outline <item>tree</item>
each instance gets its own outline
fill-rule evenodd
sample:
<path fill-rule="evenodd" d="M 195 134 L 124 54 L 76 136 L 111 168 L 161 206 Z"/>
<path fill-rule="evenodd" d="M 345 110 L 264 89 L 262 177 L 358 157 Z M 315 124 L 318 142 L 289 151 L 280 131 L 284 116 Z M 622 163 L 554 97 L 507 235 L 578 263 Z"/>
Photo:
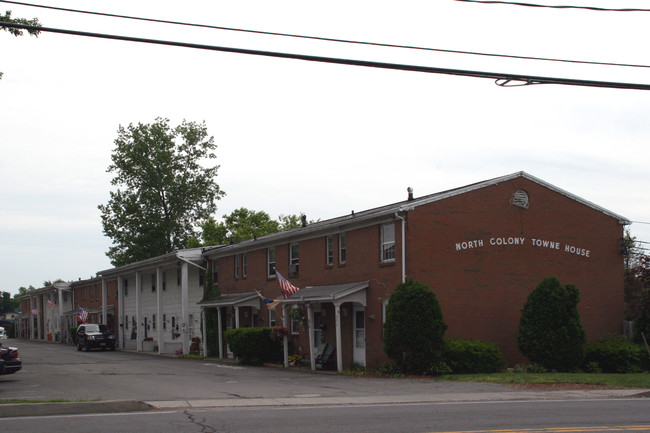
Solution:
<path fill-rule="evenodd" d="M 153 124 L 130 124 L 127 128 L 119 127 L 111 164 L 106 171 L 116 175 L 110 183 L 119 189 L 111 192 L 108 204 L 98 206 L 102 213 L 103 232 L 114 241 L 107 254 L 113 265 L 118 266 L 171 252 L 186 247 L 189 238 L 196 237 L 195 227 L 216 211 L 216 203 L 224 194 L 215 181 L 218 165 L 205 166 L 209 160 L 217 158 L 214 152 L 216 148 L 213 137 L 208 138 L 206 124 L 183 121 L 181 125 L 171 128 L 168 119 L 157 118 Z"/>
<path fill-rule="evenodd" d="M 0 24 L 0 29 L 7 31 L 11 34 L 17 37 L 23 35 L 24 33 L 23 29 L 16 28 L 3 25 L 1 23 L 7 23 L 22 24 L 37 27 L 42 27 L 37 18 L 29 20 L 22 18 L 11 18 L 11 11 L 6 11 L 4 15 L 0 15 Z M 27 31 L 30 35 L 38 37 L 41 31 L 32 29 L 27 29 Z M 0 72 L 0 80 L 2 77 L 4 73 Z"/>
<path fill-rule="evenodd" d="M 16 311 L 18 310 L 18 303 L 17 299 L 11 297 L 10 293 L 3 290 L 0 294 L 0 314 L 3 314 Z"/>
<path fill-rule="evenodd" d="M 213 217 L 209 217 L 206 221 L 201 224 L 201 241 L 195 240 L 190 244 L 194 246 L 223 245 L 231 242 L 235 243 L 294 228 L 301 227 L 304 214 L 296 215 L 280 215 L 277 220 L 272 220 L 268 213 L 261 211 L 255 211 L 242 207 L 235 210 L 229 215 L 223 215 L 223 222 L 217 222 Z"/>
<path fill-rule="evenodd" d="M 543 280 L 529 295 L 522 311 L 517 338 L 518 348 L 530 361 L 547 369 L 562 371 L 569 371 L 579 367 L 584 358 L 584 346 L 586 342 L 586 334 L 581 324 L 578 309 L 579 291 L 573 284 L 562 287 L 560 282 L 557 278 L 551 277 Z"/>
<path fill-rule="evenodd" d="M 444 336 L 447 326 L 444 322 L 441 308 L 434 293 L 423 283 L 410 279 L 403 283 L 399 284 L 391 296 L 386 309 L 386 321 L 384 325 L 383 346 L 386 353 L 398 366 L 403 372 L 420 374 L 426 372 L 432 365 L 441 360 L 444 346 Z"/>

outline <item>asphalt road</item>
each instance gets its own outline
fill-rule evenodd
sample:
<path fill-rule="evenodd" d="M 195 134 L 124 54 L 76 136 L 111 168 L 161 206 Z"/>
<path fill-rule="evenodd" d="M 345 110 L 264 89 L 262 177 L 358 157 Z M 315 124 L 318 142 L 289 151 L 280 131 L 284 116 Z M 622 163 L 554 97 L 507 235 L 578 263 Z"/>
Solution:
<path fill-rule="evenodd" d="M 596 390 L 532 391 L 491 384 L 440 382 L 424 379 L 392 379 L 362 378 L 271 367 L 246 367 L 211 361 L 189 360 L 119 351 L 78 352 L 74 347 L 48 343 L 10 340 L 9 345 L 18 345 L 24 369 L 12 376 L 0 376 L 0 399 L 42 400 L 63 399 L 84 402 L 27 404 L 0 404 L 0 427 L 1 431 L 60 432 L 78 432 L 91 430 L 97 432 L 283 432 L 297 430 L 307 433 L 328 432 L 412 433 L 465 431 L 497 433 L 506 430 L 510 432 L 650 432 L 650 402 L 647 390 Z"/>

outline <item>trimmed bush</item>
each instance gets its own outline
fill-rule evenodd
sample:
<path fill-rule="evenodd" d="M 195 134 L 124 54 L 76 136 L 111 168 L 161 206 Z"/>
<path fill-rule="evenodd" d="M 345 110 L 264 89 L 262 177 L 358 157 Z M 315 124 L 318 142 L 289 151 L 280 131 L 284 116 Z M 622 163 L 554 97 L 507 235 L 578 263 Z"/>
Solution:
<path fill-rule="evenodd" d="M 475 340 L 468 340 L 453 338 L 448 338 L 445 343 L 445 347 L 444 358 L 446 363 L 451 369 L 453 373 L 458 374 L 489 373 L 494 373 L 500 371 L 505 365 L 505 360 L 501 352 L 496 344 L 491 342 Z"/>
<path fill-rule="evenodd" d="M 444 336 L 447 326 L 444 322 L 441 308 L 434 293 L 424 284 L 410 279 L 404 283 L 399 284 L 391 296 L 386 308 L 386 321 L 384 325 L 383 346 L 386 353 L 397 365 L 400 371 L 407 373 L 422 374 L 427 373 L 431 366 L 442 359 L 442 353 L 444 346 Z"/>
<path fill-rule="evenodd" d="M 232 329 L 225 332 L 225 339 L 230 349 L 237 358 L 244 364 L 256 365 L 260 365 L 266 362 L 276 361 L 282 359 L 282 343 L 271 339 L 271 327 L 253 327 L 251 328 L 242 328 Z"/>
<path fill-rule="evenodd" d="M 562 286 L 557 278 L 551 277 L 544 280 L 530 293 L 522 311 L 517 338 L 518 348 L 532 363 L 540 365 L 549 370 L 566 371 L 571 371 L 580 367 L 584 359 L 584 347 L 586 340 L 586 334 L 581 324 L 577 306 L 579 301 L 579 290 L 573 285 Z"/>
<path fill-rule="evenodd" d="M 588 343 L 585 348 L 586 355 L 585 360 L 585 366 L 597 364 L 598 368 L 604 373 L 637 373 L 648 367 L 648 355 L 644 346 L 632 343 L 621 335 L 611 335 L 602 338 L 596 342 Z"/>

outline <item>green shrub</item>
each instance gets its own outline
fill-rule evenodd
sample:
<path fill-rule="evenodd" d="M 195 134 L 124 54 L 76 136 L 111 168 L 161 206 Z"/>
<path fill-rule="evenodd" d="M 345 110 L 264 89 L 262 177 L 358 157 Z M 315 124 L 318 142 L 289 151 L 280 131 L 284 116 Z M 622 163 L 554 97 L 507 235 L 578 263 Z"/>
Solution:
<path fill-rule="evenodd" d="M 539 364 L 549 370 L 566 371 L 571 371 L 581 366 L 584 359 L 584 347 L 586 340 L 586 334 L 581 324 L 577 306 L 579 301 L 579 291 L 573 284 L 562 287 L 558 279 L 551 277 L 544 280 L 531 292 L 523 308 L 518 331 L 517 340 L 519 350 L 533 363 Z"/>
<path fill-rule="evenodd" d="M 385 353 L 394 361 L 402 372 L 420 374 L 426 373 L 437 360 L 441 360 L 444 343 L 444 336 L 447 326 L 444 322 L 441 308 L 434 293 L 424 284 L 410 279 L 404 283 L 399 284 L 391 296 L 386 308 L 386 320 L 384 324 L 383 345 Z"/>
<path fill-rule="evenodd" d="M 447 363 L 442 360 L 437 360 L 432 364 L 431 364 L 427 371 L 427 374 L 434 376 L 448 375 L 453 372 L 451 367 Z"/>
<path fill-rule="evenodd" d="M 69 332 L 70 338 L 71 338 L 74 345 L 78 344 L 77 343 L 77 326 L 70 326 L 69 328 Z"/>
<path fill-rule="evenodd" d="M 491 342 L 474 340 L 466 340 L 454 338 L 448 338 L 445 343 L 444 359 L 446 363 L 451 369 L 453 373 L 460 374 L 487 373 L 494 373 L 500 371 L 505 365 L 505 360 L 497 345 Z"/>
<path fill-rule="evenodd" d="M 646 367 L 644 361 L 648 358 L 647 353 L 644 354 L 645 349 L 642 345 L 634 344 L 621 335 L 611 335 L 602 338 L 596 342 L 588 343 L 585 348 L 586 355 L 585 360 L 586 366 L 592 363 L 596 363 L 603 373 L 635 373 L 639 372 Z"/>
<path fill-rule="evenodd" d="M 380 375 L 395 376 L 401 374 L 399 368 L 395 362 L 391 361 L 383 364 L 379 367 L 378 372 Z"/>
<path fill-rule="evenodd" d="M 232 329 L 225 332 L 225 340 L 233 354 L 244 364 L 259 365 L 265 362 L 276 361 L 282 359 L 282 343 L 271 339 L 271 327 L 254 327 L 252 328 L 242 328 Z"/>

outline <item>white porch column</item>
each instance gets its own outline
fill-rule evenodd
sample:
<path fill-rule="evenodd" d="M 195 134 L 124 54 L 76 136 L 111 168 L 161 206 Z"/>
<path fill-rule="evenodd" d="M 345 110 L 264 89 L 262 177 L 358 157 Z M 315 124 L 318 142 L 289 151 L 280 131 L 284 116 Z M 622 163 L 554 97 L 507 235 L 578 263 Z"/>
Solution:
<path fill-rule="evenodd" d="M 107 324 L 107 284 L 106 280 L 102 277 L 102 316 L 101 323 L 105 325 Z"/>
<path fill-rule="evenodd" d="M 125 339 L 124 306 L 124 294 L 123 279 L 119 274 L 117 277 L 118 303 L 118 311 L 115 312 L 118 317 L 118 343 L 123 349 L 125 346 Z"/>
<path fill-rule="evenodd" d="M 63 298 L 62 289 L 58 289 L 58 309 L 59 315 L 58 313 L 57 327 L 59 331 L 60 339 L 59 343 L 64 341 L 64 337 L 68 332 L 67 327 L 62 329 L 66 324 L 64 320 Z"/>
<path fill-rule="evenodd" d="M 314 343 L 313 320 L 313 310 L 310 303 L 307 303 L 307 312 L 308 326 L 309 346 L 310 360 L 311 370 L 316 370 L 316 364 L 314 348 Z"/>
<path fill-rule="evenodd" d="M 182 345 L 183 354 L 189 354 L 190 349 L 189 332 L 189 312 L 188 308 L 189 298 L 189 265 L 187 262 L 183 262 L 181 266 L 181 313 L 182 319 L 181 323 Z"/>
<path fill-rule="evenodd" d="M 281 304 L 282 320 L 283 326 L 287 331 L 287 335 L 285 335 L 283 339 L 284 355 L 284 367 L 287 368 L 289 367 L 288 354 L 288 334 L 290 330 L 288 326 L 287 319 L 286 306 L 283 304 Z"/>
<path fill-rule="evenodd" d="M 136 285 L 135 289 L 136 293 L 135 295 L 136 303 L 136 352 L 140 352 L 142 349 L 143 330 L 143 326 L 141 323 L 141 300 L 142 280 L 142 276 L 140 271 L 136 271 Z"/>
<path fill-rule="evenodd" d="M 340 305 L 336 304 L 335 307 L 335 312 L 336 334 L 336 344 L 337 366 L 338 373 L 342 372 L 342 353 L 341 330 L 341 309 Z"/>
<path fill-rule="evenodd" d="M 36 319 L 35 315 L 31 311 L 35 308 L 33 298 L 34 297 L 30 296 L 30 310 L 29 312 L 31 320 L 31 334 L 30 339 L 35 340 Z"/>
<path fill-rule="evenodd" d="M 234 307 L 235 321 L 235 328 L 240 328 L 239 308 L 239 307 L 240 306 L 235 305 Z"/>
<path fill-rule="evenodd" d="M 207 358 L 207 345 L 206 341 L 207 335 L 206 318 L 205 314 L 205 310 L 202 306 L 201 311 L 202 335 L 202 346 L 203 354 L 204 358 Z"/>
<path fill-rule="evenodd" d="M 158 354 L 164 353 L 164 342 L 162 320 L 163 315 L 162 310 L 162 288 L 163 282 L 162 269 L 158 266 L 156 269 L 156 299 L 157 303 L 156 310 L 156 318 L 157 316 L 156 325 L 156 337 L 158 348 Z"/>
<path fill-rule="evenodd" d="M 221 307 L 217 307 L 218 317 L 218 334 L 219 354 L 219 358 L 222 359 L 224 358 L 223 353 L 223 339 L 222 318 L 222 311 Z"/>

